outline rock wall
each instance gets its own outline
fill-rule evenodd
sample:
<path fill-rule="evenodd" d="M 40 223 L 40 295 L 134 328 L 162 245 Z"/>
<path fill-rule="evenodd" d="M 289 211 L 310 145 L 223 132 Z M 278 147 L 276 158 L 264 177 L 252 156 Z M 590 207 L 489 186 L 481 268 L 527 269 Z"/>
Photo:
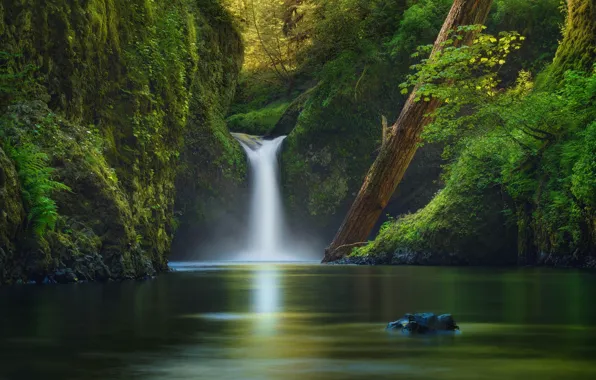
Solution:
<path fill-rule="evenodd" d="M 16 248 L 14 244 L 21 230 L 25 214 L 21 200 L 20 187 L 16 170 L 12 162 L 6 155 L 4 151 L 0 148 L 0 283 L 3 283 L 9 276 Z"/>
<path fill-rule="evenodd" d="M 7 73 L 30 73 L 28 88 L 17 88 L 2 99 L 0 136 L 3 144 L 17 151 L 32 147 L 47 155 L 55 179 L 70 187 L 71 191 L 58 191 L 53 193 L 60 217 L 54 229 L 42 236 L 36 236 L 26 219 L 20 226 L 24 236 L 16 241 L 7 223 L 0 224 L 0 236 L 15 247 L 17 255 L 1 264 L 3 268 L 12 267 L 0 282 L 34 279 L 38 281 L 142 277 L 167 268 L 167 259 L 176 227 L 205 217 L 189 211 L 201 209 L 208 200 L 200 194 L 211 193 L 211 203 L 224 206 L 231 203 L 229 192 L 220 190 L 238 187 L 244 178 L 245 166 L 241 148 L 229 135 L 223 119 L 233 95 L 242 60 L 242 42 L 230 16 L 217 0 L 151 1 L 79 0 L 6 0 L 0 7 L 0 35 L 3 69 Z"/>

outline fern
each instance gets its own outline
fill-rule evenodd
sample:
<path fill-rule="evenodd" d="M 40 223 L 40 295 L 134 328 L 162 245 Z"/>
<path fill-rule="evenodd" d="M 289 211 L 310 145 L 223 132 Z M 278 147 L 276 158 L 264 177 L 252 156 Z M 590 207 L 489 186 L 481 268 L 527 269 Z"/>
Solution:
<path fill-rule="evenodd" d="M 37 236 L 43 237 L 47 231 L 54 229 L 59 216 L 56 203 L 50 196 L 56 191 L 70 191 L 70 188 L 62 183 L 52 179 L 53 168 L 49 166 L 49 157 L 32 144 L 26 144 L 18 147 L 8 146 L 7 151 L 16 165 L 20 181 L 22 185 L 22 195 L 28 214 L 28 222 Z"/>

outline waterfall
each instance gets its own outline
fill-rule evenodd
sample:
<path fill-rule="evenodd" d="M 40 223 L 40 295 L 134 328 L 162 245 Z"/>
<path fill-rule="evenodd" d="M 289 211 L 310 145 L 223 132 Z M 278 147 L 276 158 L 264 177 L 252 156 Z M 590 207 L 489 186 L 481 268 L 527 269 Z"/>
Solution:
<path fill-rule="evenodd" d="M 282 250 L 281 243 L 284 223 L 279 181 L 278 152 L 286 136 L 279 137 L 272 140 L 265 140 L 242 134 L 232 134 L 240 142 L 246 153 L 250 164 L 250 174 L 251 191 L 248 252 L 250 259 L 263 261 L 279 259 Z"/>

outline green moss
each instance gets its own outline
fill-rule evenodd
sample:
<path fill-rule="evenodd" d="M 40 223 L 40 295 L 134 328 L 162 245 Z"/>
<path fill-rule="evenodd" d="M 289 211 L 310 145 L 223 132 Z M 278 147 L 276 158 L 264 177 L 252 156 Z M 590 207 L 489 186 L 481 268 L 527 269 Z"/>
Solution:
<path fill-rule="evenodd" d="M 243 178 L 245 168 L 241 150 L 230 136 L 223 120 L 233 97 L 242 57 L 242 45 L 232 19 L 217 0 L 150 1 L 146 0 L 119 1 L 109 0 L 35 2 L 31 0 L 10 0 L 3 3 L 0 51 L 19 54 L 6 70 L 14 73 L 30 66 L 38 66 L 35 76 L 41 87 L 18 98 L 12 95 L 3 98 L 3 107 L 10 102 L 19 104 L 20 131 L 30 130 L 33 120 L 45 112 L 33 100 L 40 100 L 64 120 L 57 123 L 60 127 L 44 137 L 54 145 L 38 142 L 66 184 L 84 193 L 70 199 L 58 197 L 59 210 L 66 224 L 76 225 L 75 220 L 101 238 L 99 252 L 114 277 L 136 276 L 147 272 L 150 267 L 164 270 L 172 239 L 175 204 L 194 206 L 205 201 L 199 195 L 206 186 L 203 178 L 211 178 L 208 188 L 237 186 Z M 59 266 L 65 259 L 54 256 L 70 235 L 58 230 L 59 238 L 48 237 L 41 250 L 51 254 L 52 260 L 43 263 L 43 271 Z M 193 195 L 176 190 L 175 181 L 197 190 Z M 191 166 L 188 176 L 181 180 L 180 169 Z M 94 215 L 93 208 L 104 209 L 105 215 Z M 75 236 L 82 231 L 70 228 Z M 223 199 L 227 193 L 215 191 Z"/>
<path fill-rule="evenodd" d="M 25 219 L 25 213 L 21 198 L 21 190 L 17 171 L 13 163 L 0 146 L 0 208 L 2 211 L 0 218 L 0 284 L 12 281 L 15 273 L 16 241 L 22 230 Z"/>
<path fill-rule="evenodd" d="M 288 94 L 285 86 L 274 73 L 264 70 L 265 71 L 248 72 L 244 71 L 240 75 L 238 82 L 237 90 L 232 104 L 229 111 L 229 117 L 238 114 L 244 114 L 267 107 L 269 104 L 282 103 L 287 100 Z"/>
<path fill-rule="evenodd" d="M 269 104 L 266 107 L 240 114 L 235 114 L 227 119 L 228 126 L 231 131 L 240 132 L 256 135 L 265 135 L 273 130 L 283 114 L 289 106 L 290 102 L 281 101 Z"/>
<path fill-rule="evenodd" d="M 284 191 L 288 198 L 287 202 L 292 214 L 298 217 L 314 220 L 321 225 L 327 225 L 332 217 L 345 200 L 349 193 L 358 187 L 364 173 L 372 161 L 371 153 L 381 142 L 381 124 L 364 105 L 359 106 L 344 98 L 338 98 L 326 107 L 321 105 L 321 96 L 326 96 L 322 89 L 315 89 L 310 97 L 295 126 L 286 141 L 282 159 L 283 164 L 282 171 Z M 353 113 L 348 113 L 345 109 L 352 109 Z"/>
<path fill-rule="evenodd" d="M 458 160 L 452 167 L 444 189 L 437 194 L 428 205 L 415 213 L 402 216 L 395 221 L 388 221 L 381 229 L 375 240 L 366 246 L 355 250 L 354 255 L 381 255 L 392 254 L 397 251 L 420 253 L 431 252 L 435 255 L 447 257 L 453 255 L 458 256 L 462 262 L 478 264 L 501 263 L 516 263 L 514 229 L 512 222 L 503 211 L 509 207 L 507 199 L 502 197 L 503 183 L 501 168 L 519 155 L 519 147 L 507 139 L 497 136 L 484 136 L 467 143 L 467 147 Z"/>
<path fill-rule="evenodd" d="M 596 58 L 596 4 L 591 0 L 570 0 L 568 3 L 568 9 L 567 20 L 565 26 L 563 40 L 557 51 L 550 73 L 554 80 L 562 80 L 565 71 L 570 70 L 587 71 L 591 70 Z"/>

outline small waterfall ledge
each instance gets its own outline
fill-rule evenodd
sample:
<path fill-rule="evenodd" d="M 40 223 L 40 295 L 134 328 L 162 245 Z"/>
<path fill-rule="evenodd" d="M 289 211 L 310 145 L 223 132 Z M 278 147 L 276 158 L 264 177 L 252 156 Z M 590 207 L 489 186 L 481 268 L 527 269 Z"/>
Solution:
<path fill-rule="evenodd" d="M 280 261 L 290 259 L 283 253 L 282 240 L 285 233 L 285 225 L 284 214 L 281 197 L 278 158 L 278 154 L 286 136 L 281 136 L 271 140 L 266 140 L 260 137 L 239 133 L 232 133 L 233 137 L 237 139 L 245 151 L 249 162 L 250 170 L 250 175 L 249 179 L 251 192 L 249 227 L 249 238 L 247 242 L 247 250 L 240 258 L 250 261 Z"/>

